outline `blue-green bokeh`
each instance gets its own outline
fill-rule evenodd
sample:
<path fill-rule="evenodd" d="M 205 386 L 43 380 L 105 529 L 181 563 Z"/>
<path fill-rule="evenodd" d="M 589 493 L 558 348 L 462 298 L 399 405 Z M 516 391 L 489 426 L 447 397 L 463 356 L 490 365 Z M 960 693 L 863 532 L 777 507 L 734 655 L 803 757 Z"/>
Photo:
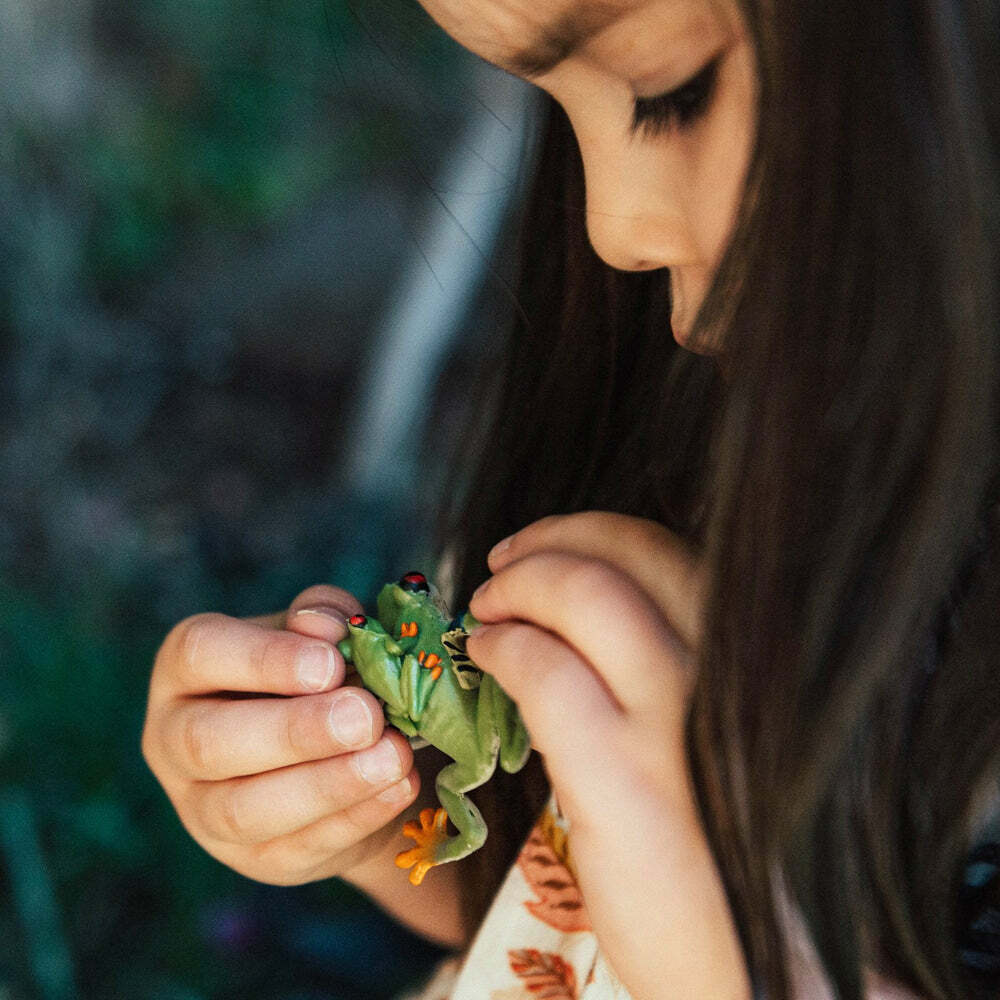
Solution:
<path fill-rule="evenodd" d="M 0 794 L 0 999 L 5 1000 L 244 1000 L 388 996 L 432 961 L 435 952 L 389 924 L 337 881 L 289 890 L 255 885 L 212 861 L 187 836 L 140 756 L 139 745 L 151 659 L 168 628 L 203 609 L 243 615 L 277 610 L 308 584 L 333 579 L 363 594 L 428 551 L 434 495 L 417 488 L 405 511 L 336 489 L 353 389 L 392 277 L 414 253 L 427 183 L 468 111 L 467 63 L 414 3 L 298 0 L 0 0 Z"/>

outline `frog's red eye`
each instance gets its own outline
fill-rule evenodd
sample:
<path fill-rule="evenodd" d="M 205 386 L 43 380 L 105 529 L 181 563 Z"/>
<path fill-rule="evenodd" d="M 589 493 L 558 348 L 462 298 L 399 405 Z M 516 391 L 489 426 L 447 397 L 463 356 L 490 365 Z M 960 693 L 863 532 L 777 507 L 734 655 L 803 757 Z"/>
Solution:
<path fill-rule="evenodd" d="M 366 616 L 358 614 L 360 615 L 355 615 L 348 619 L 348 624 L 357 627 L 362 627 L 367 624 L 367 620 Z"/>
<path fill-rule="evenodd" d="M 403 576 L 398 585 L 405 590 L 416 593 L 428 593 L 430 588 L 426 576 L 418 572 L 410 572 Z"/>

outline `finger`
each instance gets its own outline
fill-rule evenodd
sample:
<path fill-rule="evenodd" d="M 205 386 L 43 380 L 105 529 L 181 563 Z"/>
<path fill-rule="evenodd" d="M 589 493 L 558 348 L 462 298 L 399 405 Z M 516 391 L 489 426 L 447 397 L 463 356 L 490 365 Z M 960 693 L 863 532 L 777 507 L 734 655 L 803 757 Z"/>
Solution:
<path fill-rule="evenodd" d="M 634 579 L 659 607 L 688 646 L 698 647 L 702 631 L 702 614 L 707 591 L 707 577 L 697 553 L 675 534 L 654 521 L 608 512 L 591 511 L 574 514 L 550 516 L 533 523 L 497 545 L 488 556 L 491 571 L 495 573 L 516 560 L 541 551 L 552 550 L 589 556 L 612 564 Z"/>
<path fill-rule="evenodd" d="M 414 769 L 402 780 L 355 804 L 284 836 L 254 846 L 253 855 L 259 867 L 268 873 L 268 882 L 293 885 L 341 874 L 351 866 L 350 856 L 353 852 L 359 861 L 363 859 L 367 850 L 365 841 L 376 833 L 392 836 L 385 827 L 416 800 L 421 786 L 418 769 Z M 281 872 L 288 873 L 281 880 Z"/>
<path fill-rule="evenodd" d="M 469 635 L 468 650 L 475 662 L 496 679 L 505 692 L 516 702 L 536 749 L 547 755 L 562 752 L 570 753 L 586 744 L 592 752 L 595 733 L 587 726 L 574 725 L 581 720 L 599 720 L 619 715 L 622 708 L 604 681 L 575 650 L 549 631 L 526 622 L 506 622 L 478 627 Z"/>
<path fill-rule="evenodd" d="M 600 667 L 602 678 L 620 704 L 631 710 L 671 703 L 676 695 L 664 682 L 675 676 L 681 691 L 690 680 L 692 656 L 651 598 L 617 567 L 601 560 L 560 552 L 533 553 L 504 567 L 473 595 L 470 610 L 482 623 L 523 620 L 555 633 L 577 651 L 587 663 Z"/>
<path fill-rule="evenodd" d="M 266 628 L 279 629 L 284 627 L 287 614 L 286 610 L 279 612 L 266 615 L 253 616 L 241 619 L 244 622 Z"/>
<path fill-rule="evenodd" d="M 343 687 L 330 694 L 274 699 L 182 699 L 165 710 L 161 730 L 161 751 L 177 772 L 195 781 L 218 781 L 241 776 L 252 775 L 369 746 L 379 738 L 384 727 L 384 714 L 376 697 L 358 687 Z"/>
<path fill-rule="evenodd" d="M 516 702 L 534 748 L 542 755 L 552 786 L 557 790 L 561 809 L 568 815 L 579 815 L 584 808 L 582 800 L 613 802 L 621 793 L 622 776 L 618 762 L 621 755 L 642 754 L 640 745 L 633 746 L 633 728 L 602 680 L 577 652 L 551 633 L 528 623 L 511 622 L 474 629 L 469 638 L 469 655 L 499 682 L 504 691 Z M 586 782 L 580 782 L 580 761 L 588 761 Z M 663 718 L 657 720 L 665 733 L 672 720 Z"/>
<path fill-rule="evenodd" d="M 214 839 L 225 843 L 249 846 L 291 834 L 325 818 L 344 811 L 397 785 L 412 772 L 413 754 L 406 738 L 392 729 L 377 743 L 363 750 L 248 777 L 204 784 L 196 788 L 194 808 L 200 828 Z M 405 786 L 406 794 L 415 786 L 414 782 Z M 393 794 L 400 794 L 405 790 L 401 787 Z"/>
<path fill-rule="evenodd" d="M 318 585 L 309 588 L 298 595 L 291 604 L 286 615 L 284 627 L 292 631 L 336 644 L 347 636 L 346 620 L 356 614 L 362 614 L 364 610 L 358 599 L 345 590 L 327 585 Z"/>
<path fill-rule="evenodd" d="M 164 698 L 203 695 L 226 691 L 293 695 L 327 690 L 342 683 L 345 668 L 343 657 L 331 643 L 213 613 L 194 615 L 171 630 L 156 658 L 151 689 L 151 701 L 155 703 Z"/>

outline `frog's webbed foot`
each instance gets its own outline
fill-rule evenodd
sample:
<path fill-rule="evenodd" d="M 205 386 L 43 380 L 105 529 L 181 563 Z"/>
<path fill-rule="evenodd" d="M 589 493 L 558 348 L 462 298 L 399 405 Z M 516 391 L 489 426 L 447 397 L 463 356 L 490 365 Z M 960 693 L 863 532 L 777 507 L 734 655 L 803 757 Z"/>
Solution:
<path fill-rule="evenodd" d="M 401 853 L 396 857 L 395 862 L 398 867 L 404 869 L 411 869 L 408 878 L 413 885 L 419 885 L 430 868 L 440 863 L 436 858 L 438 849 L 449 840 L 446 829 L 449 814 L 442 808 L 434 809 L 426 808 L 419 814 L 419 823 L 411 821 L 406 822 L 403 827 L 404 835 L 413 839 L 417 846 Z"/>
<path fill-rule="evenodd" d="M 425 669 L 430 670 L 430 676 L 432 681 L 436 681 L 441 676 L 442 670 L 441 663 L 441 659 L 436 653 L 427 654 L 425 650 L 421 650 L 418 656 L 418 663 Z"/>

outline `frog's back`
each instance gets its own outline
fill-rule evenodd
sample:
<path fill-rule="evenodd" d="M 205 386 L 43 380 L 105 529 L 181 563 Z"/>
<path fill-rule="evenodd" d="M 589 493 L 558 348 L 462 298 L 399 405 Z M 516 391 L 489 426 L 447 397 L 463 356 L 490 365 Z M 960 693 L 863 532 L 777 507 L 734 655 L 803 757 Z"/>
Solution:
<path fill-rule="evenodd" d="M 468 690 L 461 686 L 449 660 L 444 663 L 444 668 L 428 700 L 419 728 L 421 735 L 430 743 L 453 759 L 462 759 L 479 752 L 477 724 L 477 715 L 479 702 L 478 689 Z"/>
<path fill-rule="evenodd" d="M 428 672 L 422 683 L 432 682 L 433 687 L 428 694 L 419 719 L 407 718 L 417 729 L 421 737 L 455 760 L 482 754 L 478 742 L 477 719 L 479 708 L 479 690 L 461 682 L 454 668 L 450 650 L 443 644 L 442 637 L 455 623 L 450 621 L 447 611 L 423 574 L 414 572 L 382 588 L 377 599 L 379 621 L 406 653 L 417 657 Z"/>

